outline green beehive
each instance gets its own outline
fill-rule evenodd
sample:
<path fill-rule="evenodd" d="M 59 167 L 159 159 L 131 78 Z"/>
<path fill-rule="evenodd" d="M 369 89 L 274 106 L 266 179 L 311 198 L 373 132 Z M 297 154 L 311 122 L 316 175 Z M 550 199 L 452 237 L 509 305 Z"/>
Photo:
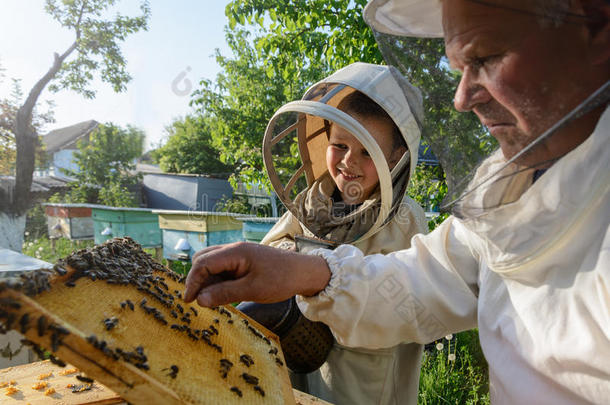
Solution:
<path fill-rule="evenodd" d="M 92 205 L 92 215 L 94 226 L 94 242 L 98 244 L 115 237 L 120 237 L 129 236 L 144 247 L 149 248 L 160 248 L 162 245 L 162 235 L 157 214 L 154 214 L 151 209 L 139 208 L 113 207 L 100 205 Z"/>
<path fill-rule="evenodd" d="M 239 218 L 243 223 L 243 236 L 246 241 L 253 242 L 260 242 L 271 228 L 272 228 L 279 219 L 280 218 L 274 217 L 250 217 L 246 218 Z"/>

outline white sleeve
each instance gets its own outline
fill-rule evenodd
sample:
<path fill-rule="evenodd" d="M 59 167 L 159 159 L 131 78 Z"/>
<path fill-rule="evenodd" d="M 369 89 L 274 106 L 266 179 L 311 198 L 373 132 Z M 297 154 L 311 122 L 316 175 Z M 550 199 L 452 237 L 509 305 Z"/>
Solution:
<path fill-rule="evenodd" d="M 478 284 L 478 258 L 464 242 L 473 236 L 455 218 L 450 217 L 429 235 L 414 235 L 410 249 L 383 255 L 364 256 L 361 251 L 351 245 L 342 245 L 333 251 L 320 249 L 311 252 L 325 258 L 331 270 L 331 279 L 325 290 L 312 297 L 297 296 L 298 305 L 305 316 L 311 320 L 324 322 L 330 327 L 338 342 L 347 346 L 373 348 L 391 347 L 402 342 L 428 343 L 448 334 L 476 327 Z"/>

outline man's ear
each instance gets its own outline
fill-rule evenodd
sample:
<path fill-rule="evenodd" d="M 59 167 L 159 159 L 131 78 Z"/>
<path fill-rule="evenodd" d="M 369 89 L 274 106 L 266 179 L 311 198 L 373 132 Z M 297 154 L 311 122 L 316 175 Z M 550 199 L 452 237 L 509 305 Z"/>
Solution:
<path fill-rule="evenodd" d="M 606 0 L 581 0 L 581 5 L 584 13 L 587 17 L 587 25 L 590 35 L 591 47 L 594 56 L 592 60 L 593 64 L 607 64 L 610 60 L 610 2 Z"/>

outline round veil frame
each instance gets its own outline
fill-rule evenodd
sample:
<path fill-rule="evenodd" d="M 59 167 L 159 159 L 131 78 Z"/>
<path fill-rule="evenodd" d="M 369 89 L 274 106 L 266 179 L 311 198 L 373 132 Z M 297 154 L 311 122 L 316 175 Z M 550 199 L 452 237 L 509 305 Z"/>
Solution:
<path fill-rule="evenodd" d="M 266 129 L 263 141 L 263 159 L 271 183 L 276 193 L 289 210 L 299 219 L 299 216 L 290 197 L 290 193 L 299 178 L 304 174 L 309 187 L 316 178 L 309 153 L 308 144 L 317 137 L 326 135 L 328 128 L 324 127 L 308 135 L 306 129 L 306 115 L 318 117 L 332 122 L 350 132 L 366 149 L 374 162 L 379 178 L 381 206 L 375 222 L 367 232 L 357 240 L 363 240 L 375 234 L 383 225 L 390 214 L 393 196 L 392 191 L 392 182 L 389 167 L 383 153 L 375 140 L 359 122 L 343 111 L 319 101 L 301 100 L 291 102 L 281 107 L 272 117 Z M 273 163 L 272 147 L 296 130 L 298 148 L 302 163 L 286 184 L 282 183 Z M 286 113 L 298 113 L 296 122 L 286 128 L 278 134 L 274 135 L 276 123 L 280 116 Z M 357 211 L 350 214 L 348 215 L 357 215 Z M 323 171 L 327 171 L 325 165 Z"/>

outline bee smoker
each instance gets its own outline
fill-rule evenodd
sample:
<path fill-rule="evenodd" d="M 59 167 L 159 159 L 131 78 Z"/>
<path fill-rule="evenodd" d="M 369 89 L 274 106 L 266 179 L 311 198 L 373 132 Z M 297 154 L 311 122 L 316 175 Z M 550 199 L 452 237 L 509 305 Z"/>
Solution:
<path fill-rule="evenodd" d="M 295 298 L 272 304 L 260 304 L 252 302 L 242 302 L 236 308 L 264 326 L 279 337 L 287 366 L 293 373 L 309 373 L 315 371 L 325 362 L 334 342 L 334 338 L 328 326 L 321 322 L 313 322 L 304 317 L 297 306 Z M 295 236 L 296 250 L 300 252 L 306 252 L 315 248 L 321 247 L 334 249 L 335 243 L 299 236 Z"/>

